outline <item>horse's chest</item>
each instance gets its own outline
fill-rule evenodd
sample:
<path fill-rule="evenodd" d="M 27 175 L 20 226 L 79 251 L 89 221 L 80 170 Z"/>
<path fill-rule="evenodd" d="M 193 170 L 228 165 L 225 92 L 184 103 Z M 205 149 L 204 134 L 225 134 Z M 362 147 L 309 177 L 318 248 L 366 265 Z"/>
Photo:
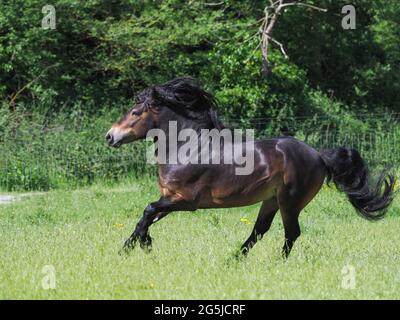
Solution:
<path fill-rule="evenodd" d="M 159 186 L 161 195 L 174 201 L 184 200 L 185 201 L 194 201 L 197 197 L 199 192 L 198 190 L 198 186 L 184 183 L 176 179 L 175 180 L 167 179 L 161 179 L 160 177 Z"/>

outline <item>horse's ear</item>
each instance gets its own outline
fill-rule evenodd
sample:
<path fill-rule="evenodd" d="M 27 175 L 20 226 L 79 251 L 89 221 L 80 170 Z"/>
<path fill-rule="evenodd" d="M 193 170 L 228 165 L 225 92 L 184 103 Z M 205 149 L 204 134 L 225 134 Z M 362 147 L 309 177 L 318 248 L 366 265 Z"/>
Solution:
<path fill-rule="evenodd" d="M 150 91 L 150 94 L 151 98 L 155 99 L 158 95 L 157 88 L 156 86 L 153 86 Z"/>
<path fill-rule="evenodd" d="M 157 99 L 157 95 L 155 87 L 153 86 L 148 89 L 143 99 L 146 106 L 152 106 L 156 104 Z"/>
<path fill-rule="evenodd" d="M 158 91 L 156 86 L 153 86 L 150 90 L 150 91 L 146 99 L 146 105 L 147 105 L 155 110 L 158 110 L 160 106 L 160 95 Z"/>

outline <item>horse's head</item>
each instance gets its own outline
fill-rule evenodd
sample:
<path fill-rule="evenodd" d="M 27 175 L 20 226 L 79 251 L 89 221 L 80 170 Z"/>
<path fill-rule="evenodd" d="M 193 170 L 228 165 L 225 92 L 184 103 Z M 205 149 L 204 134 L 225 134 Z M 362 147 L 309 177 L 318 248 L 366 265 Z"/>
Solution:
<path fill-rule="evenodd" d="M 137 104 L 117 122 L 111 128 L 106 135 L 106 139 L 109 144 L 114 147 L 118 147 L 126 143 L 145 138 L 150 129 L 160 128 L 160 124 L 166 126 L 170 120 L 184 122 L 183 127 L 210 128 L 223 128 L 223 124 L 219 120 L 214 109 L 216 102 L 213 96 L 197 86 L 193 78 L 184 77 L 172 80 L 164 84 L 148 87 L 139 95 Z"/>
<path fill-rule="evenodd" d="M 145 138 L 148 131 L 158 126 L 158 118 L 159 108 L 147 100 L 141 102 L 139 96 L 139 102 L 124 115 L 118 122 L 114 123 L 106 135 L 106 139 L 109 145 L 115 147 L 119 147 L 123 144 L 129 143 L 141 139 Z"/>

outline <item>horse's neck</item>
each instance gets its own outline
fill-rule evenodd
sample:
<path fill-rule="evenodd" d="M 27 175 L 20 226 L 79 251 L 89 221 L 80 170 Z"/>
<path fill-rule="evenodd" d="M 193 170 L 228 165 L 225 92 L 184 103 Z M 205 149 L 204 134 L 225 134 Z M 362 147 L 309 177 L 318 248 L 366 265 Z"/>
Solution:
<path fill-rule="evenodd" d="M 176 164 L 173 162 L 169 162 L 170 159 L 178 159 L 179 149 L 186 144 L 186 151 L 188 143 L 192 145 L 190 150 L 197 149 L 200 153 L 202 145 L 209 143 L 203 141 L 203 129 L 212 130 L 211 125 L 206 126 L 193 121 L 180 121 L 176 119 L 162 122 L 164 123 L 160 127 L 160 137 L 159 135 L 156 144 L 157 150 L 156 155 L 158 164 L 160 165 L 160 159 L 168 159 L 168 164 Z"/>
<path fill-rule="evenodd" d="M 167 141 L 174 140 L 170 142 L 177 141 L 179 145 L 184 143 L 184 141 L 178 141 L 179 134 L 184 130 L 186 130 L 185 134 L 191 132 L 199 138 L 200 138 L 203 129 L 210 130 L 214 128 L 209 124 L 196 123 L 196 122 L 183 121 L 179 119 L 173 119 L 166 121 L 164 121 L 160 127 L 161 131 L 166 135 Z"/>

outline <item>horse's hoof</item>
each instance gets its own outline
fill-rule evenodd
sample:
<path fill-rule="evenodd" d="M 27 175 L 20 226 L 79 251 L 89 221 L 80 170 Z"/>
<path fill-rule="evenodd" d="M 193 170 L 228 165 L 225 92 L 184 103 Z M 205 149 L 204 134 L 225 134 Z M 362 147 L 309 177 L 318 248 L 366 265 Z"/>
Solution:
<path fill-rule="evenodd" d="M 118 253 L 119 256 L 125 256 L 127 254 L 125 250 L 123 249 L 125 248 L 123 248 L 119 250 Z"/>
<path fill-rule="evenodd" d="M 140 247 L 147 253 L 151 252 L 152 250 L 152 238 L 149 236 L 147 236 L 144 240 L 140 241 Z"/>
<path fill-rule="evenodd" d="M 121 256 L 125 256 L 132 252 L 133 248 L 126 247 L 124 246 L 123 248 L 118 251 L 118 254 Z"/>
<path fill-rule="evenodd" d="M 248 254 L 250 250 L 246 247 L 242 247 L 241 249 L 236 252 L 236 258 L 239 259 L 244 258 L 242 257 L 247 257 Z"/>
<path fill-rule="evenodd" d="M 234 260 L 238 262 L 242 261 L 247 257 L 249 250 L 239 250 L 235 252 L 234 251 L 233 256 Z"/>
<path fill-rule="evenodd" d="M 122 249 L 119 250 L 119 255 L 124 255 L 128 254 L 134 249 L 135 245 L 135 241 L 133 241 L 130 239 L 128 239 L 124 244 L 122 248 Z"/>
<path fill-rule="evenodd" d="M 147 243 L 140 243 L 141 250 L 142 248 L 146 253 L 150 253 L 152 250 L 152 245 Z"/>

